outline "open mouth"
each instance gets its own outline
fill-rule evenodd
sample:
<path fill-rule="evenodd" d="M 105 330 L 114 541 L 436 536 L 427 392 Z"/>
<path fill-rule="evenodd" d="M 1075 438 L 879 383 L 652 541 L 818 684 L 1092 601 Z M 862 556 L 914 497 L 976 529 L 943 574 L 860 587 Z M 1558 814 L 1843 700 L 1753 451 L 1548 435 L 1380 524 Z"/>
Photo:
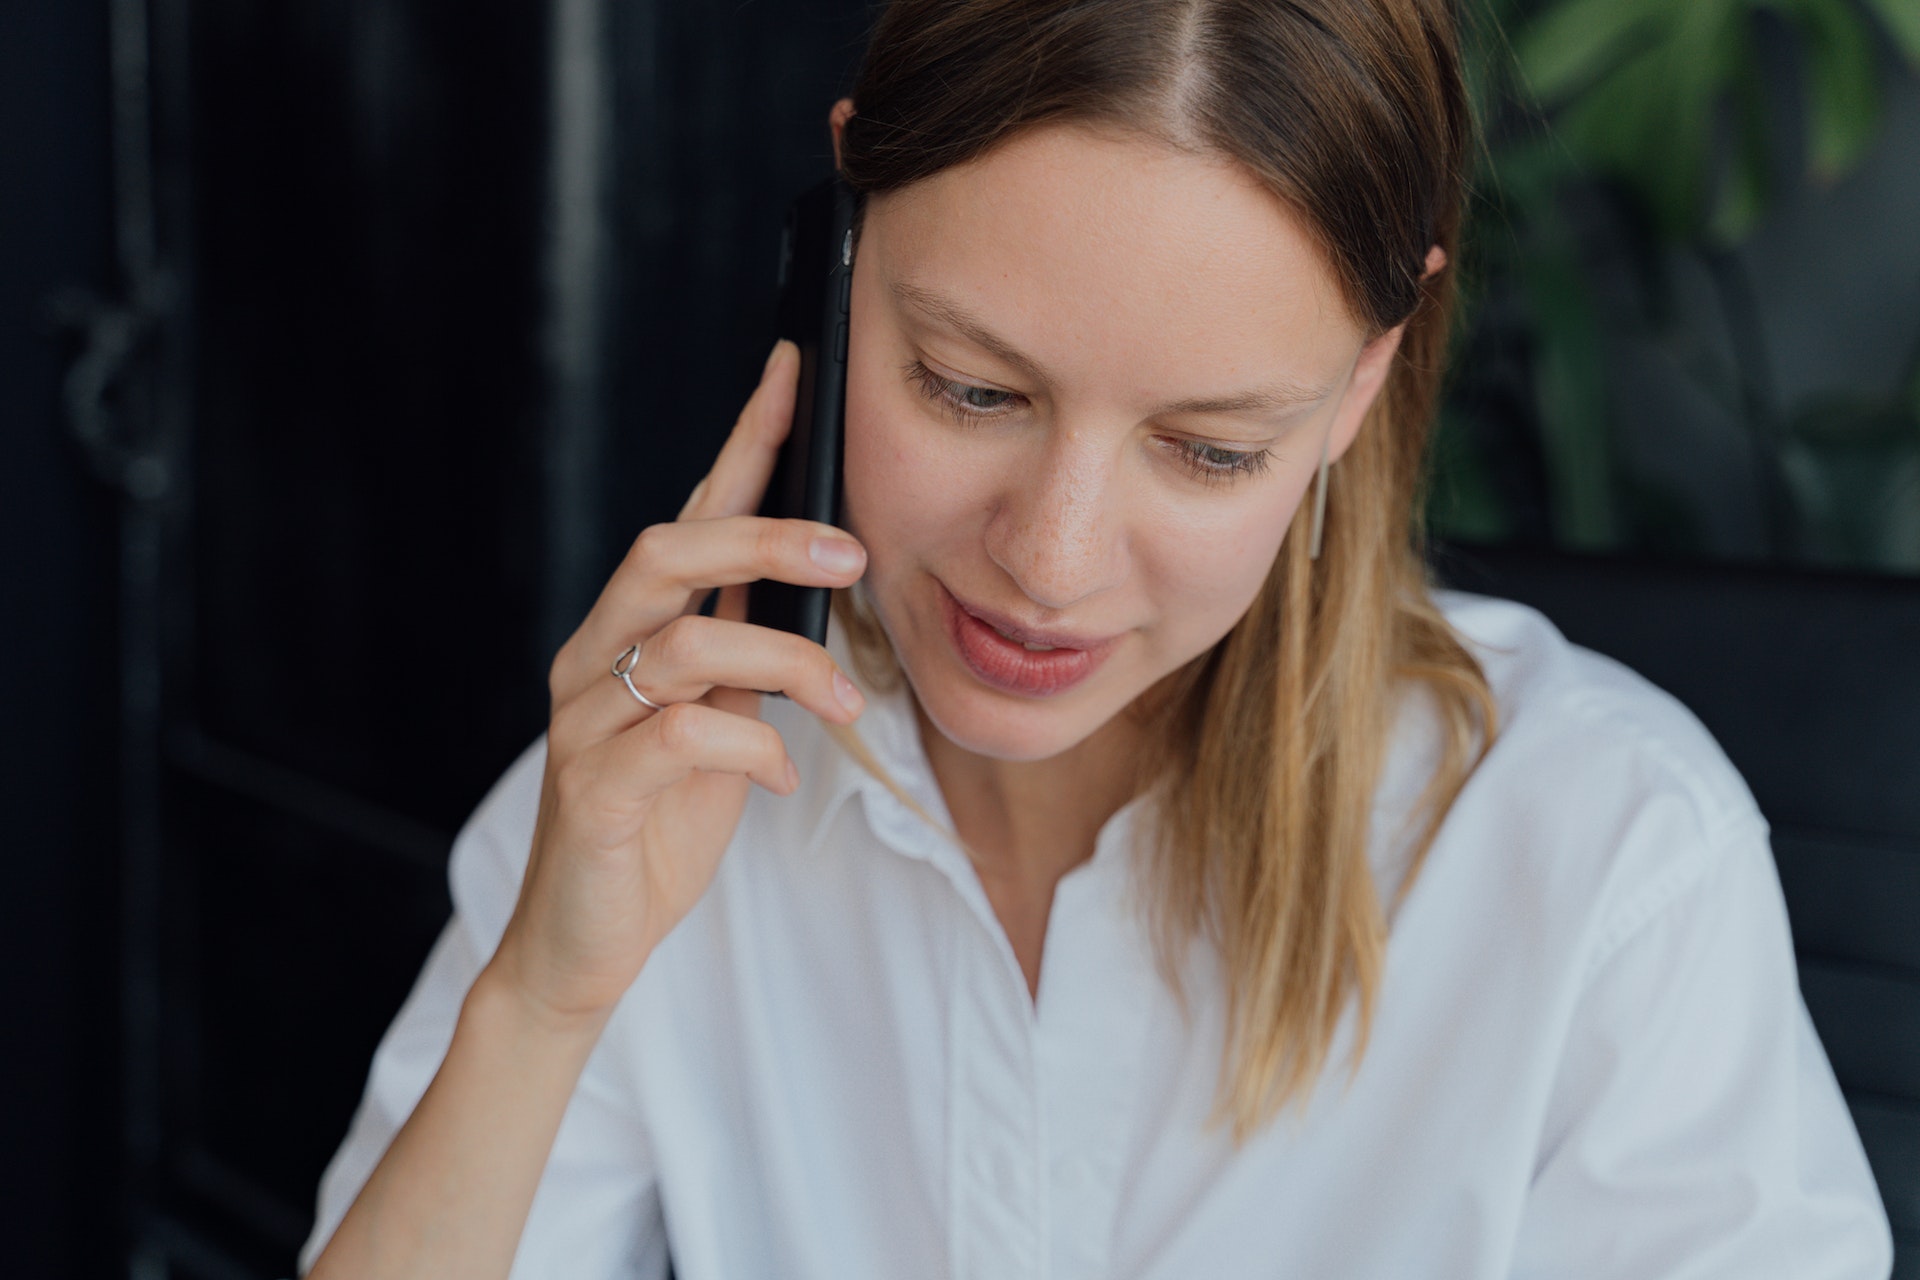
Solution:
<path fill-rule="evenodd" d="M 1019 640 L 996 627 L 992 629 L 999 635 L 1011 643 L 1018 643 L 1029 652 L 1052 652 L 1057 651 L 1064 646 L 1045 645 Z"/>
<path fill-rule="evenodd" d="M 979 617 L 962 605 L 941 585 L 941 603 L 949 638 L 958 656 L 976 678 L 999 691 L 1030 697 L 1046 697 L 1066 691 L 1091 675 L 1111 651 L 1119 637 L 1091 640 L 1080 646 L 1046 643 L 1011 633 Z"/>

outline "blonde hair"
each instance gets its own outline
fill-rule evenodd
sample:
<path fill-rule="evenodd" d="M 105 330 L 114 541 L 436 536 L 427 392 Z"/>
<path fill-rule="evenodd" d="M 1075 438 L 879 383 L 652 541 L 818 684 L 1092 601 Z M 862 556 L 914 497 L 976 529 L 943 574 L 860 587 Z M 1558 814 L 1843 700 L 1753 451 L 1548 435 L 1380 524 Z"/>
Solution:
<path fill-rule="evenodd" d="M 1470 132 L 1451 12 L 1442 0 L 1092 0 L 1065 6 L 1038 0 L 894 0 L 879 17 L 842 140 L 842 173 L 861 196 L 899 187 L 981 154 L 1019 130 L 1047 120 L 1103 119 L 1234 156 L 1291 205 L 1318 238 L 1354 312 L 1373 335 L 1406 325 L 1392 368 L 1353 445 L 1330 473 L 1321 558 L 1307 555 L 1312 502 L 1303 502 L 1255 601 L 1229 633 L 1125 712 L 1142 718 L 1157 749 L 1136 775 L 1139 788 L 1155 788 L 1142 893 L 1159 968 L 1185 1004 L 1180 958 L 1196 936 L 1216 947 L 1226 982 L 1226 1029 L 1213 1122 L 1230 1120 L 1239 1143 L 1320 1078 L 1347 1007 L 1358 1005 L 1351 1067 L 1363 1056 L 1385 962 L 1387 914 L 1368 862 L 1371 810 L 1400 696 L 1411 683 L 1430 691 L 1442 731 L 1440 759 L 1410 818 L 1423 820 L 1397 893 L 1409 889 L 1453 802 L 1498 732 L 1496 705 L 1482 669 L 1433 602 L 1420 520 L 1425 455 L 1446 346 L 1454 272 L 1425 273 L 1430 246 L 1455 259 L 1464 154 Z M 834 601 L 860 676 L 876 688 L 897 687 L 902 676 L 879 623 L 842 591 Z M 844 748 L 909 804 L 913 803 L 851 732 L 838 733 Z"/>

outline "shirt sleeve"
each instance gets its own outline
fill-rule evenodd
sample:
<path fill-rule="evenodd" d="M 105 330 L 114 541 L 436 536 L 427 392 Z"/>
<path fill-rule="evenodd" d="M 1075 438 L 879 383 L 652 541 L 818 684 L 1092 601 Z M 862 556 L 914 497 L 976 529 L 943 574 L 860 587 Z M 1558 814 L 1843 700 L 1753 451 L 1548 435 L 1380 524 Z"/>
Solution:
<path fill-rule="evenodd" d="M 1887 1280 L 1893 1263 L 1889 1226 L 1856 1131 L 1799 991 L 1787 918 L 1763 820 L 1742 821 L 1704 853 L 1700 873 L 1627 907 L 1592 959 L 1548 1109 L 1542 1147 L 1517 1242 L 1514 1279 L 1736 1280 L 1768 1275 L 1808 1280 Z"/>
<path fill-rule="evenodd" d="M 363 1097 L 344 1141 L 321 1178 L 314 1230 L 299 1255 L 299 1274 L 306 1275 L 396 1134 L 423 1095 L 445 1056 L 464 997 L 497 945 L 517 897 L 529 850 L 544 765 L 544 739 L 518 759 L 481 804 L 455 841 L 448 867 L 454 910 L 409 995 L 375 1052 Z M 561 1276 L 583 1280 L 656 1280 L 669 1274 L 665 1232 L 651 1154 L 622 1072 L 618 1013 L 591 1056 L 566 1110 L 534 1198 L 512 1269 L 511 1280 L 539 1280 Z"/>

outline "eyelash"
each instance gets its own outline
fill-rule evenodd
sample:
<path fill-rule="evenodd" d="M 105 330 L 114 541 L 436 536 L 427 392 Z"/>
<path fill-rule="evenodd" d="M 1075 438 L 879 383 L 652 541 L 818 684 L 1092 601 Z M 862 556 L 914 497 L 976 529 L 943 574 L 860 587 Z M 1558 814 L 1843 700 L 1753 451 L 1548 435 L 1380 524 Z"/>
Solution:
<path fill-rule="evenodd" d="M 1226 449 L 1196 441 L 1180 442 L 1176 452 L 1189 472 L 1208 484 L 1225 484 L 1241 477 L 1263 473 L 1271 461 L 1271 450 L 1242 451 Z M 971 391 L 1014 398 L 1016 394 L 954 381 L 937 374 L 916 359 L 906 366 L 907 373 L 923 396 L 945 411 L 954 421 L 965 422 L 1000 416 L 1000 407 L 986 408 L 966 404 L 959 397 Z"/>

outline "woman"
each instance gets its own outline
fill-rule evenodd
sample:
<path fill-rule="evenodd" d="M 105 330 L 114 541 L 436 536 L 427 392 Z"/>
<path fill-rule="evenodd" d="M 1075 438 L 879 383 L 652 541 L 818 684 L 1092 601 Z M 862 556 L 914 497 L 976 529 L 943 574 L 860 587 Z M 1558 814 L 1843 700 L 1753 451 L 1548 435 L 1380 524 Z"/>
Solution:
<path fill-rule="evenodd" d="M 791 410 L 798 359 L 783 345 L 680 520 L 645 531 L 552 667 L 552 726 L 482 804 L 453 853 L 454 917 L 375 1060 L 365 1103 L 325 1182 L 308 1261 L 317 1277 L 652 1276 L 740 1276 L 1884 1277 L 1888 1230 L 1855 1134 L 1801 1003 L 1764 821 L 1716 744 L 1676 703 L 1514 604 L 1428 590 L 1414 527 L 1420 467 L 1444 345 L 1468 128 L 1450 14 L 1441 0 L 896 0 L 881 17 L 853 96 L 831 111 L 837 163 L 864 203 L 853 280 L 843 531 L 752 517 Z M 829 649 L 744 624 L 743 584 L 763 578 L 840 588 Z"/>

